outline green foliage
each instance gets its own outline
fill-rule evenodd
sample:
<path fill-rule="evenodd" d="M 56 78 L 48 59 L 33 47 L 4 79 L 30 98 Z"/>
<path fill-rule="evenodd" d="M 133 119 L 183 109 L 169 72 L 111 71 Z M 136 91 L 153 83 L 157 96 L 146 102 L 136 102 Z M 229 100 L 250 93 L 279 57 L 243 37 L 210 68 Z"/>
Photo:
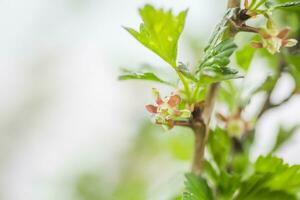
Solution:
<path fill-rule="evenodd" d="M 238 71 L 234 69 L 226 67 L 229 64 L 230 60 L 229 58 L 237 48 L 236 44 L 234 43 L 232 39 L 228 39 L 219 43 L 219 44 L 214 47 L 207 50 L 203 60 L 198 68 L 198 72 L 200 79 L 201 83 L 209 83 L 216 82 L 224 80 L 233 79 L 243 77 L 240 75 L 238 75 Z"/>
<path fill-rule="evenodd" d="M 231 112 L 232 112 L 235 110 L 239 103 L 239 94 L 238 89 L 232 82 L 228 81 L 224 81 L 219 91 L 219 98 L 221 102 L 225 103 L 225 106 L 226 104 Z"/>
<path fill-rule="evenodd" d="M 286 56 L 287 58 L 288 63 L 289 63 L 288 67 L 290 72 L 291 72 L 291 74 L 294 79 L 296 86 L 296 90 L 299 91 L 300 91 L 300 55 L 290 55 Z"/>
<path fill-rule="evenodd" d="M 192 173 L 189 173 L 184 176 L 186 176 L 185 187 L 186 191 L 183 194 L 183 200 L 213 200 L 213 197 L 212 192 L 207 183 L 206 180 L 200 177 L 198 177 Z"/>
<path fill-rule="evenodd" d="M 119 76 L 119 80 L 141 80 L 152 81 L 160 83 L 165 84 L 172 86 L 174 86 L 173 84 L 163 80 L 153 73 L 151 72 L 132 72 L 128 70 L 123 70 L 124 72 L 124 74 Z"/>
<path fill-rule="evenodd" d="M 143 21 L 138 32 L 130 28 L 126 28 L 136 39 L 171 65 L 175 70 L 182 84 L 178 84 L 177 92 L 179 101 L 178 109 L 188 109 L 192 115 L 186 118 L 174 118 L 173 125 L 192 126 L 199 110 L 201 119 L 201 109 L 192 109 L 197 105 L 202 105 L 202 100 L 206 99 L 209 84 L 222 81 L 218 96 L 226 108 L 227 114 L 220 118 L 223 124 L 210 132 L 207 144 L 209 154 L 206 158 L 203 171 L 203 176 L 199 177 L 190 173 L 186 175 L 185 188 L 183 195 L 183 200 L 210 200 L 214 199 L 227 200 L 254 200 L 258 199 L 267 200 L 297 200 L 297 194 L 300 190 L 300 166 L 296 165 L 292 166 L 287 165 L 281 159 L 271 156 L 259 157 L 255 163 L 250 162 L 250 151 L 255 135 L 255 123 L 259 118 L 245 119 L 243 114 L 254 94 L 261 92 L 267 93 L 269 97 L 282 73 L 288 73 L 293 77 L 296 84 L 296 92 L 300 92 L 300 67 L 299 46 L 284 50 L 276 55 L 270 54 L 266 49 L 258 50 L 258 56 L 267 60 L 273 71 L 272 76 L 267 76 L 264 82 L 255 85 L 256 90 L 247 90 L 245 83 L 240 84 L 229 80 L 243 77 L 236 69 L 229 67 L 232 54 L 237 50 L 235 56 L 237 64 L 244 72 L 248 72 L 256 51 L 249 43 L 238 50 L 232 36 L 239 30 L 236 26 L 241 29 L 249 26 L 241 19 L 235 20 L 239 17 L 245 17 L 242 9 L 228 9 L 223 18 L 214 31 L 204 52 L 201 63 L 195 68 L 190 68 L 183 63 L 177 64 L 177 51 L 178 41 L 184 26 L 187 11 L 182 12 L 175 16 L 172 12 L 147 5 L 139 10 Z M 246 6 L 247 14 L 254 16 L 262 15 L 269 25 L 264 36 L 261 27 L 252 27 L 251 32 L 257 32 L 264 40 L 255 47 L 272 47 L 278 52 L 281 47 L 285 47 L 285 43 L 289 41 L 286 37 L 288 33 L 287 29 L 270 29 L 273 18 L 270 12 L 276 8 L 280 9 L 297 8 L 300 3 L 283 0 L 273 1 L 273 4 L 265 0 L 253 0 Z M 184 161 L 190 159 L 192 154 L 192 137 L 177 136 L 173 133 L 164 144 L 165 148 L 160 145 L 152 147 L 154 152 L 158 149 L 167 149 L 172 156 L 178 160 Z M 136 79 L 153 81 L 164 84 L 173 85 L 151 72 L 135 73 L 128 71 L 119 78 L 122 80 Z M 288 129 L 280 128 L 277 135 L 274 146 L 270 152 L 273 153 L 289 140 L 296 131 L 297 126 Z M 227 132 L 230 120 L 241 122 L 242 130 L 238 138 L 232 138 Z M 140 148 L 144 149 L 149 140 L 140 141 Z M 268 97 L 264 105 L 272 107 L 272 103 Z M 158 97 L 156 104 L 165 105 L 161 101 Z M 295 38 L 299 38 L 300 34 L 297 29 Z M 296 21 L 298 23 L 300 16 L 296 11 L 293 15 L 299 15 Z M 178 199 L 178 191 L 172 196 Z"/>
<path fill-rule="evenodd" d="M 267 92 L 272 90 L 272 88 L 274 88 L 277 81 L 275 77 L 273 76 L 267 76 L 266 78 L 261 85 L 259 85 L 258 89 L 257 87 L 254 93 L 260 92 L 264 91 L 262 92 Z"/>
<path fill-rule="evenodd" d="M 220 174 L 219 178 L 218 189 L 220 199 L 232 199 L 232 197 L 237 190 L 240 185 L 240 182 L 241 176 L 237 174 L 231 174 L 227 172 L 223 169 L 222 168 Z"/>
<path fill-rule="evenodd" d="M 181 63 L 180 64 L 177 69 L 178 69 L 178 71 L 182 74 L 188 79 L 196 83 L 200 81 L 195 75 L 195 74 L 191 72 L 185 64 Z"/>
<path fill-rule="evenodd" d="M 222 19 L 219 23 L 215 28 L 209 40 L 208 45 L 205 49 L 205 53 L 208 52 L 217 45 L 223 35 L 225 31 L 228 27 L 228 23 L 231 18 L 236 14 L 237 9 L 235 8 L 229 8 L 226 12 Z"/>
<path fill-rule="evenodd" d="M 94 174 L 82 174 L 75 182 L 75 188 L 76 196 L 77 196 L 82 200 L 95 200 L 104 199 L 106 198 L 104 194 L 103 187 L 104 186 L 99 176 Z"/>
<path fill-rule="evenodd" d="M 266 3 L 266 0 L 252 0 L 249 6 L 250 11 L 251 10 L 255 10 L 258 9 L 258 8 Z"/>
<path fill-rule="evenodd" d="M 190 160 L 192 156 L 193 150 L 192 148 L 193 144 L 193 138 L 191 134 L 185 133 L 188 132 L 181 129 L 177 130 L 182 132 L 180 133 L 176 133 L 172 132 L 172 136 L 171 134 L 169 138 L 165 138 L 167 139 L 167 145 L 169 149 L 169 151 L 174 158 L 180 160 Z"/>
<path fill-rule="evenodd" d="M 225 131 L 220 128 L 216 128 L 215 130 L 210 132 L 209 137 L 208 144 L 208 148 L 213 159 L 220 169 L 224 168 L 228 160 L 229 154 L 231 147 L 231 140 L 229 136 Z"/>
<path fill-rule="evenodd" d="M 242 182 L 240 190 L 238 195 L 234 200 L 243 200 L 266 199 L 264 200 L 283 199 L 291 200 L 298 199 L 296 195 L 300 188 L 300 166 L 298 165 L 290 166 L 284 163 L 282 159 L 270 156 L 264 157 L 260 156 L 257 160 L 254 167 L 254 173 L 248 178 Z"/>
<path fill-rule="evenodd" d="M 275 4 L 271 2 L 267 2 L 269 3 L 267 4 L 269 8 L 274 9 L 284 9 L 293 7 L 296 8 L 300 8 L 300 1 L 291 1 L 283 3 Z"/>
<path fill-rule="evenodd" d="M 126 28 L 126 30 L 138 40 L 138 41 L 158 55 L 172 66 L 174 67 L 176 66 L 177 50 L 178 41 L 184 27 L 187 11 L 180 12 L 177 16 L 173 15 L 172 11 L 166 11 L 162 9 L 155 9 L 152 5 L 147 5 L 139 10 L 143 22 L 140 26 L 139 32 L 131 28 Z"/>
<path fill-rule="evenodd" d="M 248 44 L 249 45 L 245 45 L 242 49 L 236 51 L 236 61 L 237 63 L 243 70 L 248 71 L 250 65 L 255 53 L 255 49 L 253 48 Z"/>

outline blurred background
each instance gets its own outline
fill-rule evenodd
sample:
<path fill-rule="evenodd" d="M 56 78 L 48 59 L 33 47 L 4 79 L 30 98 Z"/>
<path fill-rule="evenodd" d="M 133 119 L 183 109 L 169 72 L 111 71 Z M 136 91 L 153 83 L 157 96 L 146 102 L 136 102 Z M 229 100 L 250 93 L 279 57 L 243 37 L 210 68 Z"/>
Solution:
<path fill-rule="evenodd" d="M 7 200 L 140 200 L 148 199 L 155 200 L 172 199 L 174 191 L 182 188 L 183 173 L 189 170 L 189 162 L 192 152 L 193 138 L 189 130 L 180 127 L 166 133 L 161 127 L 153 126 L 143 106 L 152 101 L 151 93 L 152 83 L 132 82 L 118 82 L 117 77 L 121 67 L 134 68 L 149 64 L 161 69 L 166 75 L 170 74 L 167 65 L 156 56 L 133 39 L 121 26 L 138 27 L 140 20 L 137 9 L 146 3 L 151 3 L 157 7 L 172 8 L 177 11 L 189 8 L 186 27 L 179 45 L 179 60 L 194 65 L 199 61 L 201 53 L 213 28 L 222 17 L 226 4 L 226 0 L 64 0 L 0 0 L 0 7 L 0 84 L 0 199 Z M 252 153 L 253 159 L 259 155 L 267 152 L 271 145 L 273 136 L 279 125 L 291 126 L 300 122 L 300 99 L 298 95 L 281 107 L 266 113 L 258 124 L 255 145 Z M 290 163 L 300 163 L 300 134 L 298 133 L 278 154 Z M 249 84 L 262 81 L 268 73 L 268 69 L 264 67 L 264 61 L 257 59 L 252 63 L 253 68 L 248 79 Z M 293 83 L 290 77 L 283 76 L 280 85 L 272 99 L 282 99 L 290 92 Z M 257 96 L 257 103 L 253 103 L 253 110 L 259 103 L 261 96 Z M 169 88 L 163 88 L 167 95 Z"/>

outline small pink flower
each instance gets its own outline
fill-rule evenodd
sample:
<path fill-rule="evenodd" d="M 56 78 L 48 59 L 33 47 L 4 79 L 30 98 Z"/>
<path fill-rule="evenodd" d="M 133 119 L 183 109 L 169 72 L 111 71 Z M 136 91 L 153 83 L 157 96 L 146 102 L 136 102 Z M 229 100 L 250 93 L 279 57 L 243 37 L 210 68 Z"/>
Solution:
<path fill-rule="evenodd" d="M 180 96 L 177 94 L 173 94 L 170 96 L 163 99 L 161 97 L 159 93 L 156 89 L 153 89 L 153 95 L 155 99 L 156 104 L 154 105 L 151 104 L 147 105 L 146 104 L 146 108 L 150 113 L 154 114 L 156 124 L 157 123 L 159 123 L 165 125 L 172 129 L 174 120 L 179 119 L 185 118 L 189 118 L 191 113 L 189 110 L 185 109 L 179 109 L 178 107 L 182 100 Z"/>
<path fill-rule="evenodd" d="M 262 42 L 253 42 L 252 45 L 253 48 L 265 48 L 272 54 L 276 54 L 274 53 L 280 52 L 280 48 L 285 47 L 291 47 L 297 44 L 297 40 L 293 39 L 288 39 L 287 37 L 289 32 L 289 28 L 284 28 L 283 30 L 279 31 L 275 29 L 261 29 L 259 33 L 260 34 L 262 38 Z"/>

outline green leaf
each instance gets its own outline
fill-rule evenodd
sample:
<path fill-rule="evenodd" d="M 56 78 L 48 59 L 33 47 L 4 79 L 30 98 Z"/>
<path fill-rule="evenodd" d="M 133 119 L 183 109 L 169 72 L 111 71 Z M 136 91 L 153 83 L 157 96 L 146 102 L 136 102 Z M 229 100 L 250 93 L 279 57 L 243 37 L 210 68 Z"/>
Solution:
<path fill-rule="evenodd" d="M 185 187 L 186 191 L 183 194 L 183 200 L 213 200 L 213 197 L 212 192 L 207 183 L 206 180 L 200 177 L 198 177 L 192 173 L 189 173 L 185 175 L 186 179 L 185 183 Z"/>
<path fill-rule="evenodd" d="M 288 165 L 284 163 L 282 159 L 275 157 L 269 156 L 265 157 L 261 156 L 256 160 L 255 167 L 255 172 L 258 173 L 275 173 L 284 170 L 288 168 Z"/>
<path fill-rule="evenodd" d="M 237 46 L 234 42 L 233 39 L 228 39 L 221 42 L 205 54 L 204 58 L 199 67 L 199 69 L 216 64 L 222 67 L 225 67 L 229 62 L 229 58 L 235 50 L 236 50 Z"/>
<path fill-rule="evenodd" d="M 282 159 L 274 157 L 269 155 L 265 157 L 261 156 L 258 158 L 255 164 L 254 173 L 242 183 L 238 194 L 235 200 L 249 200 L 260 199 L 271 200 L 275 199 L 282 200 L 280 199 L 292 200 L 297 199 L 297 193 L 300 189 L 300 165 L 296 165 L 290 166 L 288 164 L 284 163 Z"/>
<path fill-rule="evenodd" d="M 234 43 L 232 39 L 228 39 L 221 42 L 205 54 L 204 58 L 199 67 L 197 72 L 199 77 L 200 77 L 200 82 L 208 84 L 225 80 L 238 78 L 242 78 L 244 76 L 239 75 L 237 70 L 231 68 L 225 67 L 229 64 L 230 60 L 229 58 L 237 48 L 236 44 Z"/>
<path fill-rule="evenodd" d="M 205 174 L 209 179 L 210 180 L 215 184 L 217 184 L 219 180 L 219 176 L 216 170 L 213 166 L 211 161 L 205 160 L 204 165 L 204 172 Z"/>
<path fill-rule="evenodd" d="M 300 190 L 300 165 L 296 165 L 290 166 L 288 164 L 284 163 L 282 159 L 270 156 L 266 156 L 268 157 L 259 157 L 255 164 L 255 169 L 256 173 L 262 173 L 269 174 L 270 176 L 266 182 L 264 183 L 264 187 L 266 187 L 273 190 L 281 190 L 286 192 L 290 194 L 294 194 Z"/>
<path fill-rule="evenodd" d="M 241 175 L 239 174 L 231 174 L 227 173 L 224 169 L 221 169 L 219 180 L 218 189 L 219 194 L 221 198 L 219 199 L 231 199 L 235 192 L 238 188 L 241 182 Z"/>
<path fill-rule="evenodd" d="M 221 85 L 221 86 L 219 90 L 219 97 L 222 102 L 226 103 L 226 104 L 231 112 L 234 112 L 237 107 L 238 105 L 239 107 L 239 102 L 240 96 L 238 87 L 230 81 L 224 81 Z"/>
<path fill-rule="evenodd" d="M 250 163 L 249 156 L 247 153 L 238 153 L 234 155 L 232 159 L 232 171 L 234 171 L 236 173 L 241 174 L 245 172 L 248 168 Z"/>
<path fill-rule="evenodd" d="M 250 65 L 255 53 L 255 49 L 250 46 L 251 45 L 246 45 L 240 50 L 236 51 L 236 59 L 237 63 L 240 67 L 246 71 L 248 71 Z"/>
<path fill-rule="evenodd" d="M 274 9 L 283 9 L 293 7 L 300 6 L 300 1 L 291 1 L 293 2 L 288 2 L 280 4 L 274 5 L 270 8 Z"/>
<path fill-rule="evenodd" d="M 300 125 L 296 125 L 292 127 L 287 129 L 281 126 L 280 127 L 278 131 L 275 143 L 271 151 L 271 152 L 275 152 L 277 150 L 284 144 L 296 133 L 300 126 Z"/>
<path fill-rule="evenodd" d="M 195 75 L 196 74 L 191 73 L 185 64 L 181 63 L 180 63 L 177 69 L 178 69 L 179 73 L 180 71 L 181 73 L 182 74 L 188 79 L 194 82 L 199 82 L 199 81 Z"/>
<path fill-rule="evenodd" d="M 253 94 L 264 91 L 264 92 L 268 92 L 269 91 L 275 86 L 276 82 L 277 82 L 275 77 L 273 76 L 267 76 L 266 78 L 260 86 L 256 88 L 256 89 L 253 93 Z"/>
<path fill-rule="evenodd" d="M 231 147 L 231 140 L 229 136 L 225 131 L 220 128 L 216 128 L 215 130 L 210 132 L 208 142 L 208 149 L 213 159 L 219 168 L 222 169 L 224 168 L 228 160 Z"/>
<path fill-rule="evenodd" d="M 141 80 L 152 81 L 160 83 L 165 84 L 172 86 L 174 86 L 173 84 L 163 80 L 154 74 L 155 73 L 149 72 L 132 72 L 128 70 L 127 70 L 123 72 L 125 72 L 125 74 L 119 76 L 118 79 L 121 80 Z"/>
<path fill-rule="evenodd" d="M 286 56 L 288 64 L 289 63 L 288 67 L 289 71 L 294 79 L 294 82 L 295 80 L 297 90 L 300 91 L 300 55 L 289 55 L 287 56 Z"/>
<path fill-rule="evenodd" d="M 282 191 L 274 191 L 267 189 L 254 190 L 256 189 L 254 187 L 252 191 L 249 191 L 249 194 L 243 196 L 239 196 L 234 200 L 298 200 L 298 199 L 295 195 L 291 195 Z"/>
<path fill-rule="evenodd" d="M 143 21 L 143 22 L 140 26 L 139 32 L 131 28 L 124 28 L 141 43 L 148 48 L 158 55 L 172 66 L 175 67 L 176 65 L 177 51 L 178 41 L 181 34 L 183 30 L 185 23 L 185 19 L 187 14 L 187 10 L 180 12 L 177 16 L 173 15 L 171 10 L 167 11 L 160 9 L 156 9 L 150 5 L 146 5 L 139 10 L 140 15 Z"/>
<path fill-rule="evenodd" d="M 187 132 L 183 129 L 185 128 L 179 128 L 175 130 L 175 129 L 172 130 L 172 134 L 170 134 L 170 137 L 166 138 L 166 145 L 172 157 L 178 160 L 190 160 L 193 152 L 193 139 L 192 135 L 185 133 Z"/>
<path fill-rule="evenodd" d="M 209 52 L 212 48 L 214 48 L 221 38 L 227 27 L 227 24 L 230 19 L 231 18 L 232 18 L 238 9 L 234 8 L 229 8 L 231 9 L 228 9 L 222 19 L 219 23 L 215 28 L 212 34 L 210 39 L 209 40 L 208 45 L 205 49 L 205 52 Z"/>
<path fill-rule="evenodd" d="M 240 75 L 238 71 L 232 68 L 225 67 L 221 67 L 217 65 L 213 65 L 209 67 L 205 67 L 202 71 L 200 78 L 200 82 L 201 82 L 204 84 L 208 84 L 216 82 L 218 82 L 226 80 L 242 78 L 245 76 L 241 75 Z"/>
<path fill-rule="evenodd" d="M 256 10 L 262 5 L 267 2 L 265 1 L 267 0 L 257 0 L 259 1 L 255 0 L 252 0 L 250 5 L 249 6 L 249 10 Z"/>

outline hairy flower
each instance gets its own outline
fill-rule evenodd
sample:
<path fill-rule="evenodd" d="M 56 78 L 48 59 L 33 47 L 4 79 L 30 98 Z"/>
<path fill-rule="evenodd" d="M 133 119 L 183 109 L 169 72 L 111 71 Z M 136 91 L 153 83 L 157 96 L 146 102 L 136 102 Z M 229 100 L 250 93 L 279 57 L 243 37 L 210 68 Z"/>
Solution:
<path fill-rule="evenodd" d="M 291 47 L 297 44 L 297 40 L 293 39 L 288 39 L 287 37 L 289 32 L 289 28 L 284 28 L 283 30 L 279 31 L 277 29 L 273 28 L 271 29 L 260 29 L 259 33 L 262 39 L 262 42 L 254 42 L 252 43 L 252 47 L 257 48 L 265 48 L 272 54 L 274 54 L 280 52 L 280 48 L 285 47 Z"/>
<path fill-rule="evenodd" d="M 153 95 L 155 99 L 156 104 L 154 105 L 150 104 L 146 105 L 146 109 L 151 113 L 154 115 L 155 121 L 155 122 L 159 124 L 166 125 L 170 128 L 173 128 L 174 124 L 174 120 L 181 119 L 185 119 L 190 117 L 191 113 L 189 110 L 185 109 L 180 109 L 179 106 L 182 100 L 180 96 L 177 94 L 173 94 L 170 96 L 163 98 L 161 98 L 159 91 L 155 89 L 153 89 Z"/>

